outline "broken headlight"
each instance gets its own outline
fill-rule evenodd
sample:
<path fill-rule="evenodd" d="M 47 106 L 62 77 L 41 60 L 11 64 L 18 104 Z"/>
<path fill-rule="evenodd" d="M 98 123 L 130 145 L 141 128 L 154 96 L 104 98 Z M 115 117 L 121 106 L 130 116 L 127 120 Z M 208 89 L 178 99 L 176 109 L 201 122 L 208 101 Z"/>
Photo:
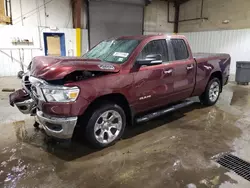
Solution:
<path fill-rule="evenodd" d="M 74 87 L 54 86 L 44 86 L 40 89 L 42 89 L 45 99 L 49 102 L 72 102 L 76 100 L 78 96 L 80 91 L 78 87 Z"/>

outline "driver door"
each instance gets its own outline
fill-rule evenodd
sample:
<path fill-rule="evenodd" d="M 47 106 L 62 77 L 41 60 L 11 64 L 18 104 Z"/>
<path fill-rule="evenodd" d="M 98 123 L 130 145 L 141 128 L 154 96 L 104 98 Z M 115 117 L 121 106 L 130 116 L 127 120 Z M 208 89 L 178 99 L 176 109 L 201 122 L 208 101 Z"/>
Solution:
<path fill-rule="evenodd" d="M 138 65 L 134 65 L 138 68 L 134 74 L 134 87 L 136 99 L 135 109 L 137 112 L 141 112 L 146 111 L 153 108 L 159 107 L 168 103 L 167 96 L 173 92 L 173 68 L 170 63 L 168 65 L 169 57 L 168 50 L 167 46 L 166 39 L 160 39 L 154 40 L 149 42 L 143 49 L 140 53 L 137 59 L 146 59 L 146 56 L 159 54 L 162 56 L 163 64 L 145 66 L 145 65 L 140 66 Z"/>

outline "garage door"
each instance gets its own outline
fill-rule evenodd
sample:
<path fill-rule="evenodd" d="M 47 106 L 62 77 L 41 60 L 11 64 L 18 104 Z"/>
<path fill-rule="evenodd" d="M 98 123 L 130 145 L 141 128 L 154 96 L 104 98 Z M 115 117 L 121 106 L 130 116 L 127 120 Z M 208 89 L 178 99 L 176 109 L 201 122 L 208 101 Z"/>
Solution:
<path fill-rule="evenodd" d="M 136 0 L 132 1 L 125 1 L 120 0 L 119 2 L 115 1 L 107 1 L 109 0 L 101 1 L 95 1 L 93 0 L 89 2 L 89 11 L 90 31 L 89 29 L 90 35 L 90 47 L 92 47 L 101 41 L 109 38 L 114 37 L 125 35 L 141 35 L 143 31 L 143 8 L 144 6 L 143 1 Z"/>

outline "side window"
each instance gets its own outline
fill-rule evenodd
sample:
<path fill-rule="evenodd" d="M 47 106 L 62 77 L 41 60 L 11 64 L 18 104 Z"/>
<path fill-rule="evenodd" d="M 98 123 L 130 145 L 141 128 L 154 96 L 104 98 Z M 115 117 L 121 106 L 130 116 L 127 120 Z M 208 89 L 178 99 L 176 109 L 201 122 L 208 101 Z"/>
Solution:
<path fill-rule="evenodd" d="M 172 45 L 173 51 L 175 58 L 175 60 L 183 60 L 188 58 L 189 56 L 189 55 L 186 45 L 185 41 L 181 39 L 171 39 L 171 43 Z"/>
<path fill-rule="evenodd" d="M 157 54 L 161 54 L 162 56 L 163 63 L 164 62 L 168 62 L 169 60 L 168 55 L 168 51 L 167 47 L 166 40 L 162 39 L 158 40 L 155 40 L 150 42 L 144 47 L 139 56 L 138 59 L 145 59 L 147 55 Z"/>

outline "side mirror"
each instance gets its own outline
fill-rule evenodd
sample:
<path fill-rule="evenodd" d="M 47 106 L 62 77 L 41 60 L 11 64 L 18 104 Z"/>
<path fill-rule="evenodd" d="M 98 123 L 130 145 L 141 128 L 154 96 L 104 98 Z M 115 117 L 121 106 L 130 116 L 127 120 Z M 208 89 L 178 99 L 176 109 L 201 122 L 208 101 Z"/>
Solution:
<path fill-rule="evenodd" d="M 145 59 L 138 59 L 136 62 L 136 64 L 141 65 L 147 65 L 145 66 L 155 65 L 162 64 L 163 62 L 161 54 L 150 54 L 152 55 L 147 55 Z"/>

